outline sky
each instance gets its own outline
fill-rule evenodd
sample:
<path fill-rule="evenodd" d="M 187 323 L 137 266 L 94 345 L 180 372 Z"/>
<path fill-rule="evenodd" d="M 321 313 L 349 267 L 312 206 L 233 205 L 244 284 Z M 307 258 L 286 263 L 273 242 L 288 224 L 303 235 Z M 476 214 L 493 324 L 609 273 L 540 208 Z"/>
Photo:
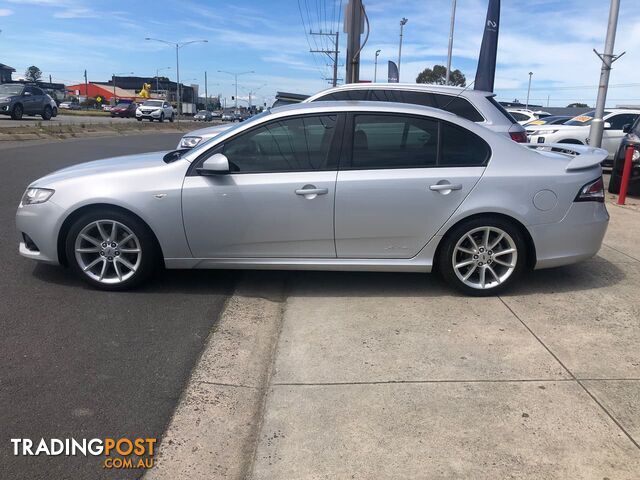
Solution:
<path fill-rule="evenodd" d="M 175 0 L 171 2 L 156 0 L 94 2 L 89 0 L 0 0 L 0 62 L 16 68 L 15 77 L 22 75 L 28 66 L 36 65 L 55 82 L 70 84 L 82 82 L 85 68 L 90 81 L 107 81 L 113 73 L 155 76 L 157 70 L 175 81 L 175 48 L 144 39 L 148 37 L 181 42 L 206 39 L 208 43 L 196 43 L 180 48 L 180 78 L 186 84 L 197 84 L 204 93 L 204 72 L 208 71 L 208 93 L 230 99 L 234 92 L 234 76 L 219 71 L 248 72 L 238 77 L 238 96 L 246 101 L 251 91 L 253 103 L 272 102 L 277 91 L 311 94 L 330 86 L 323 77 L 331 75 L 330 59 L 324 54 L 311 54 L 310 49 L 331 49 L 330 37 L 307 34 L 311 31 L 340 31 L 339 77 L 344 77 L 346 43 L 340 14 L 348 0 Z M 561 107 L 573 102 L 595 103 L 601 64 L 592 49 L 603 50 L 609 10 L 608 0 L 502 0 L 502 8 L 495 91 L 499 100 L 526 100 L 529 72 L 533 72 L 530 102 Z M 409 18 L 404 30 L 400 81 L 413 82 L 422 69 L 446 62 L 451 6 L 451 0 L 363 0 L 370 23 L 370 34 L 361 54 L 361 79 L 374 79 L 374 53 L 379 48 L 378 81 L 386 81 L 386 61 L 397 61 L 400 18 Z M 622 0 L 615 52 L 627 52 L 613 67 L 607 105 L 640 104 L 640 78 L 636 73 L 640 64 L 640 13 L 635 0 Z M 488 0 L 458 0 L 452 67 L 460 69 L 470 82 L 474 78 Z"/>

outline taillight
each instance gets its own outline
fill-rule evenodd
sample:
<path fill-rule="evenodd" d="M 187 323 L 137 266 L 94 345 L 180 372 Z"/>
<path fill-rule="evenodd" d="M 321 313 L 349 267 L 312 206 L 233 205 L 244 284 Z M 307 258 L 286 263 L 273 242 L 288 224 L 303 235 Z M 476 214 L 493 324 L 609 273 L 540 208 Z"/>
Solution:
<path fill-rule="evenodd" d="M 603 203 L 605 198 L 604 191 L 604 185 L 602 177 L 599 178 L 584 185 L 580 190 L 574 201 L 577 202 L 585 202 L 592 201 L 599 202 Z"/>
<path fill-rule="evenodd" d="M 524 132 L 509 132 L 509 134 L 512 140 L 519 143 L 526 143 L 528 142 L 528 138 L 526 133 Z"/>

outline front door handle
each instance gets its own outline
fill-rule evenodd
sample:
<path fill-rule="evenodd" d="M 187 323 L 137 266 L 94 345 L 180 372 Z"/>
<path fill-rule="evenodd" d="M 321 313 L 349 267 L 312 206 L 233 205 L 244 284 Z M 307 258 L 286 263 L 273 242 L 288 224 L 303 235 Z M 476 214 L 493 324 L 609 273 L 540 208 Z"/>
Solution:
<path fill-rule="evenodd" d="M 460 190 L 463 188 L 462 184 L 439 183 L 439 184 L 432 185 L 428 188 L 433 191 L 443 191 L 450 190 L 448 191 L 456 190 Z"/>
<path fill-rule="evenodd" d="M 323 195 L 328 194 L 328 189 L 326 188 L 317 188 L 314 186 L 310 185 L 306 185 L 301 189 L 296 189 L 295 192 L 298 195 L 304 196 L 317 195 Z"/>

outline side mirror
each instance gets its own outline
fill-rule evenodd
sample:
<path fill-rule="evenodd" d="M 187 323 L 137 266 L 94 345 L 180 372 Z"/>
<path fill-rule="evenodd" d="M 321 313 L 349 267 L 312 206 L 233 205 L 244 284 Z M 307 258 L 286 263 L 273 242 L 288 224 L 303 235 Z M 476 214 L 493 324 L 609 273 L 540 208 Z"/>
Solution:
<path fill-rule="evenodd" d="M 611 129 L 611 123 L 609 122 L 604 122 L 604 127 L 602 128 L 607 129 Z"/>
<path fill-rule="evenodd" d="M 210 175 L 214 175 L 225 174 L 229 173 L 230 169 L 229 163 L 227 157 L 221 153 L 217 153 L 206 159 L 203 163 L 201 167 L 196 169 L 197 173 L 205 176 Z"/>
<path fill-rule="evenodd" d="M 626 134 L 631 132 L 631 129 L 632 125 L 630 124 L 625 124 L 622 129 L 623 133 L 625 133 Z"/>

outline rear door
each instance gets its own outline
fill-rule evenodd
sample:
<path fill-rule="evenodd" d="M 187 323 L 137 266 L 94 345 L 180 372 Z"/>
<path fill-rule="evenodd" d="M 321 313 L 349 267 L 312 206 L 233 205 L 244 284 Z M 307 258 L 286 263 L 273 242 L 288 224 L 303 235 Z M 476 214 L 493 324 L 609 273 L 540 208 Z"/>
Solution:
<path fill-rule="evenodd" d="M 24 110 L 24 113 L 32 115 L 41 113 L 39 106 L 41 102 L 41 97 L 39 97 L 36 90 L 40 90 L 30 86 L 25 86 L 24 93 L 22 98 Z"/>
<path fill-rule="evenodd" d="M 363 113 L 350 115 L 336 188 L 335 213 L 336 250 L 338 258 L 410 258 L 416 255 L 454 212 L 482 175 L 491 152 L 486 142 L 474 134 L 454 124 L 430 118 L 395 114 L 377 114 Z"/>

